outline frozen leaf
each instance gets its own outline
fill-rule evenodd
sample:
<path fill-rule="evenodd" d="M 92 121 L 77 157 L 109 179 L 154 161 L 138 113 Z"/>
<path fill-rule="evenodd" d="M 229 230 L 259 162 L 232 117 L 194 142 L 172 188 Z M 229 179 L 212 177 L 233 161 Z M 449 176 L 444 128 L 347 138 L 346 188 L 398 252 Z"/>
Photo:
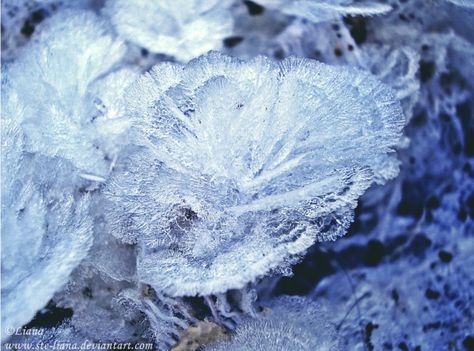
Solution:
<path fill-rule="evenodd" d="M 262 56 L 246 63 L 213 52 L 183 66 L 175 64 L 159 65 L 137 82 L 128 92 L 129 113 L 134 122 L 133 139 L 135 145 L 118 163 L 123 165 L 123 170 L 114 174 L 106 190 L 106 196 L 110 202 L 106 217 L 111 232 L 126 242 L 139 244 L 138 277 L 156 289 L 172 295 L 211 294 L 242 287 L 255 279 L 291 262 L 316 241 L 333 240 L 342 235 L 350 223 L 358 197 L 375 181 L 381 182 L 398 174 L 395 152 L 404 123 L 400 107 L 391 90 L 368 74 L 349 68 L 333 67 L 309 60 L 290 58 L 279 64 Z"/>
<path fill-rule="evenodd" d="M 205 345 L 218 341 L 226 340 L 228 336 L 224 328 L 214 323 L 205 321 L 207 322 L 200 322 L 196 325 L 190 327 L 181 334 L 179 341 L 170 351 L 194 351 Z"/>

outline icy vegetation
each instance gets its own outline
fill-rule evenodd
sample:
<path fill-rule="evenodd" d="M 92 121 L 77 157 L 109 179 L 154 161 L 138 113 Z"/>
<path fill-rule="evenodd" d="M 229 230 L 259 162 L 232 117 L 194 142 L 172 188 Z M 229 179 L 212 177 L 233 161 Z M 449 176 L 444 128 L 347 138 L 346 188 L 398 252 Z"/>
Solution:
<path fill-rule="evenodd" d="M 474 98 L 474 2 L 466 0 L 208 0 L 204 1 L 60 0 L 2 0 L 1 301 L 1 349 L 18 350 L 37 348 L 80 350 L 129 349 L 187 351 L 414 350 L 474 350 Z"/>
<path fill-rule="evenodd" d="M 126 243 L 137 243 L 140 248 L 138 267 L 140 280 L 173 296 L 220 293 L 240 287 L 271 271 L 288 265 L 288 261 L 301 254 L 316 241 L 333 240 L 342 235 L 350 223 L 357 198 L 375 181 L 383 181 L 397 174 L 397 162 L 394 157 L 404 123 L 404 118 L 391 90 L 366 73 L 341 67 L 334 67 L 302 59 L 287 59 L 278 64 L 262 56 L 244 63 L 213 52 L 182 66 L 174 64 L 160 64 L 133 85 L 127 94 L 128 115 L 133 120 L 132 143 L 137 146 L 121 162 L 128 165 L 124 170 L 113 174 L 104 192 L 110 204 L 104 211 L 112 233 Z"/>

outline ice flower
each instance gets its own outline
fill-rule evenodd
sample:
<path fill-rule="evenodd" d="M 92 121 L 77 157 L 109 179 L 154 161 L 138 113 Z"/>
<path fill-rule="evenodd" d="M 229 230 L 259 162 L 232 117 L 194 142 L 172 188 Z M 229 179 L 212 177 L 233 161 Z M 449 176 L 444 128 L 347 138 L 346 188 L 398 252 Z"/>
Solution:
<path fill-rule="evenodd" d="M 106 214 L 111 233 L 126 242 L 139 244 L 138 273 L 141 280 L 170 295 L 210 294 L 243 287 L 246 283 L 290 263 L 316 241 L 333 240 L 342 235 L 350 223 L 359 196 L 375 181 L 381 182 L 396 175 L 398 170 L 395 152 L 404 123 L 400 105 L 389 88 L 368 74 L 351 68 L 333 67 L 310 60 L 290 58 L 279 64 L 262 56 L 246 63 L 214 52 L 183 65 L 162 63 L 140 79 L 127 93 L 128 113 L 133 121 L 134 146 L 118 162 L 124 170 L 114 173 L 105 192 L 110 204 Z"/>
<path fill-rule="evenodd" d="M 220 48 L 224 38 L 232 33 L 233 25 L 233 19 L 231 15 L 230 8 L 232 1 L 228 0 L 163 0 L 159 1 L 139 0 L 113 0 L 107 2 L 105 12 L 111 19 L 119 35 L 131 42 L 141 46 L 153 52 L 169 55 L 183 61 L 187 61 L 211 50 Z"/>
<path fill-rule="evenodd" d="M 92 244 L 93 220 L 90 214 L 90 181 L 103 180 L 108 171 L 115 151 L 114 138 L 125 127 L 110 122 L 120 111 L 119 99 L 121 90 L 135 75 L 126 70 L 110 72 L 124 52 L 123 44 L 106 34 L 107 26 L 92 13 L 65 10 L 45 22 L 41 32 L 35 35 L 18 58 L 6 67 L 2 83 L 2 325 L 6 328 L 17 328 L 30 321 L 38 310 L 44 307 L 56 291 L 66 283 L 72 270 L 86 257 Z"/>
<path fill-rule="evenodd" d="M 2 240 L 1 312 L 2 340 L 7 337 L 6 331 L 18 328 L 30 321 L 38 310 L 44 307 L 56 291 L 66 283 L 71 272 L 87 254 L 92 242 L 92 222 L 89 215 L 89 195 L 80 191 L 80 187 L 87 187 L 86 181 L 80 178 L 78 170 L 69 162 L 63 159 L 24 152 L 25 137 L 18 122 L 23 112 L 17 95 L 11 94 L 2 96 L 2 190 L 1 194 Z"/>
<path fill-rule="evenodd" d="M 25 49 L 23 53 L 6 70 L 5 75 L 9 82 L 4 95 L 17 94 L 22 105 L 21 125 L 25 132 L 25 149 L 30 152 L 35 152 L 54 157 L 58 156 L 70 161 L 92 179 L 102 179 L 108 173 L 111 161 L 117 151 L 114 142 L 114 136 L 119 134 L 125 129 L 122 123 L 111 124 L 112 112 L 118 109 L 113 102 L 119 100 L 121 91 L 134 77 L 132 73 L 114 73 L 118 61 L 122 58 L 125 48 L 122 42 L 115 40 L 108 32 L 107 24 L 91 12 L 64 10 L 48 20 L 40 32 Z M 105 79 L 112 71 L 115 75 L 113 79 Z M 102 134 L 107 130 L 107 138 Z"/>

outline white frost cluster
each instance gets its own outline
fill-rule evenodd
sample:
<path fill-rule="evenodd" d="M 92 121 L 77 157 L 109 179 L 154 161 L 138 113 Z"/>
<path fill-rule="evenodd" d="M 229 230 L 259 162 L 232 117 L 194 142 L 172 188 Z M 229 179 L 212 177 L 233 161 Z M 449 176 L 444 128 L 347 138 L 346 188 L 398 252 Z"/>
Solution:
<path fill-rule="evenodd" d="M 71 309 L 74 314 L 55 331 L 49 330 L 44 340 L 85 339 L 138 342 L 152 339 L 157 348 L 171 347 L 199 319 L 212 317 L 216 323 L 236 331 L 233 339 L 214 350 L 331 350 L 337 346 L 337 338 L 318 308 L 309 299 L 284 297 L 269 303 L 270 311 L 252 321 L 243 315 L 256 316 L 256 291 L 248 284 L 273 273 L 291 273 L 290 267 L 317 241 L 334 240 L 346 232 L 359 198 L 373 183 L 383 183 L 397 175 L 399 164 L 396 156 L 405 123 L 403 111 L 412 111 L 418 88 L 415 81 L 419 58 L 415 53 L 374 46 L 374 57 L 388 56 L 385 67 L 359 52 L 346 27 L 332 37 L 312 47 L 315 32 L 304 28 L 337 28 L 345 15 L 375 15 L 391 10 L 388 5 L 367 1 L 261 0 L 263 23 L 272 22 L 267 47 L 273 50 L 275 42 L 282 41 L 287 54 L 307 55 L 307 47 L 335 56 L 342 42 L 353 54 L 346 66 L 331 66 L 308 59 L 291 57 L 279 62 L 254 53 L 269 53 L 254 45 L 245 32 L 236 32 L 233 24 L 243 17 L 235 14 L 250 4 L 232 0 L 95 1 L 23 0 L 16 11 L 14 1 L 7 1 L 10 17 L 6 30 L 11 47 L 1 53 L 11 61 L 2 64 L 2 290 L 2 341 L 7 337 L 4 330 L 24 326 L 51 300 L 55 308 Z M 239 41 L 251 60 L 243 61 L 212 51 Z M 350 67 L 360 57 L 375 76 Z M 208 316 L 197 316 L 200 300 L 209 306 Z M 161 60 L 174 61 L 159 64 L 142 76 L 140 70 Z M 145 64 L 134 55 L 150 58 Z M 203 300 L 182 297 L 201 295 Z M 296 43 L 293 38 L 311 37 Z M 27 28 L 18 36 L 18 26 Z"/>
<path fill-rule="evenodd" d="M 31 35 L 35 32 L 41 31 L 41 28 L 45 20 L 50 17 L 55 13 L 68 9 L 85 9 L 91 6 L 94 0 L 1 0 L 1 17 L 2 31 L 1 40 L 2 62 L 13 60 L 20 54 L 22 46 L 27 43 Z"/>
<path fill-rule="evenodd" d="M 253 319 L 246 319 L 239 324 L 231 340 L 207 347 L 204 351 L 297 351 L 334 351 L 339 350 L 338 339 L 333 325 L 329 324 L 326 313 L 316 304 L 308 298 L 295 296 L 284 296 L 272 301 L 268 310 L 263 312 L 259 318 Z"/>
<path fill-rule="evenodd" d="M 108 173 L 114 148 L 114 136 L 125 128 L 120 123 L 110 124 L 119 111 L 118 100 L 124 84 L 130 82 L 131 73 L 124 70 L 112 73 L 113 79 L 103 78 L 120 58 L 124 49 L 123 45 L 104 33 L 107 27 L 93 13 L 65 11 L 53 17 L 17 60 L 6 67 L 2 88 L 2 328 L 17 328 L 28 322 L 68 280 L 70 274 L 86 255 L 92 243 L 93 221 L 89 211 L 90 197 L 88 190 L 91 180 L 100 180 Z"/>
<path fill-rule="evenodd" d="M 17 94 L 19 107 L 22 111 L 21 123 L 26 135 L 25 149 L 30 152 L 37 152 L 53 157 L 58 156 L 70 161 L 81 170 L 102 177 L 108 173 L 111 160 L 117 151 L 114 144 L 114 135 L 118 135 L 125 129 L 120 121 L 111 122 L 116 115 L 113 111 L 123 89 L 135 76 L 130 72 L 115 73 L 114 79 L 104 80 L 104 76 L 111 72 L 124 53 L 124 45 L 107 34 L 107 26 L 91 12 L 64 11 L 50 19 L 43 30 L 25 50 L 22 56 L 7 68 L 6 77 L 9 83 L 5 94 Z M 106 107 L 103 100 L 110 103 Z"/>
<path fill-rule="evenodd" d="M 184 65 L 163 63 L 144 76 L 127 92 L 128 114 L 132 120 L 134 144 L 118 163 L 127 166 L 113 174 L 105 193 L 109 201 L 106 217 L 112 233 L 127 243 L 139 243 L 138 274 L 142 281 L 170 295 L 205 295 L 242 287 L 255 279 L 290 263 L 316 241 L 333 240 L 344 233 L 351 221 L 358 197 L 374 182 L 381 182 L 397 175 L 398 167 L 394 152 L 400 138 L 404 120 L 400 105 L 395 99 L 392 90 L 367 73 L 345 67 L 333 67 L 310 60 L 290 58 L 278 63 L 262 56 L 245 63 L 217 53 L 211 53 Z"/>
<path fill-rule="evenodd" d="M 232 0 L 162 0 L 158 1 L 142 0 L 109 0 L 104 11 L 110 16 L 111 20 L 120 36 L 153 52 L 174 56 L 179 60 L 186 61 L 212 50 L 221 48 L 223 39 L 232 33 L 233 22 L 230 10 Z"/>
<path fill-rule="evenodd" d="M 24 111 L 19 108 L 18 96 L 14 94 L 6 95 L 2 94 L 2 163 L 1 167 L 2 183 L 1 211 L 2 225 L 2 264 L 1 289 L 2 307 L 1 312 L 2 340 L 6 337 L 5 330 L 20 327 L 31 320 L 36 312 L 44 306 L 58 289 L 66 283 L 73 268 L 85 257 L 92 242 L 92 223 L 88 211 L 90 199 L 88 195 L 80 194 L 78 185 L 84 185 L 74 167 L 67 161 L 43 155 L 26 153 L 24 149 L 25 138 L 18 121 Z"/>

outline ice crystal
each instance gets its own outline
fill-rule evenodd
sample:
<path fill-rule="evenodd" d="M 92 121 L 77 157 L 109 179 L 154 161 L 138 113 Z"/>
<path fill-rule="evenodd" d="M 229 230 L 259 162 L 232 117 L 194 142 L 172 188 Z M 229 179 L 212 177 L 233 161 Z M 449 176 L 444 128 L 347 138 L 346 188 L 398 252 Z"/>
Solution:
<path fill-rule="evenodd" d="M 474 227 L 474 60 L 474 6 L 471 0 L 176 0 L 2 0 L 2 12 L 2 316 L 2 349 L 42 348 L 80 347 L 86 341 L 132 343 L 153 342 L 155 350 L 209 349 L 213 350 L 388 349 L 473 349 L 472 307 L 474 303 L 473 239 Z M 212 53 L 184 65 L 180 64 L 215 48 L 244 61 Z M 8 336 L 6 331 L 23 326 L 28 333 Z M 350 235 L 333 242 L 312 243 L 336 239 L 348 230 Z"/>
<path fill-rule="evenodd" d="M 231 0 L 168 0 L 164 1 L 132 0 L 112 0 L 107 3 L 106 11 L 119 34 L 124 38 L 153 52 L 160 53 L 175 57 L 179 60 L 187 61 L 210 50 L 221 48 L 224 37 L 231 35 L 233 26 L 230 8 Z"/>
<path fill-rule="evenodd" d="M 252 319 L 248 318 L 240 323 L 230 341 L 222 342 L 216 345 L 205 348 L 206 351 L 265 351 L 269 350 L 276 351 L 301 350 L 338 350 L 338 341 L 334 326 L 328 323 L 326 313 L 316 304 L 309 299 L 302 297 L 294 297 L 284 296 L 277 299 L 270 304 L 268 310 L 263 312 L 258 318 Z"/>
<path fill-rule="evenodd" d="M 1 5 L 2 37 L 1 40 L 2 62 L 15 59 L 19 54 L 25 43 L 27 43 L 34 33 L 42 30 L 45 19 L 62 10 L 67 9 L 84 9 L 92 7 L 94 0 L 13 0 L 2 0 Z"/>
<path fill-rule="evenodd" d="M 6 77 L 9 82 L 8 89 L 5 94 L 17 94 L 22 113 L 22 126 L 25 131 L 25 147 L 27 151 L 40 153 L 54 157 L 59 156 L 71 161 L 74 165 L 86 172 L 92 173 L 91 179 L 99 179 L 107 174 L 110 162 L 115 152 L 113 135 L 120 134 L 123 126 L 119 123 L 113 126 L 110 121 L 113 117 L 114 106 L 105 106 L 101 98 L 110 103 L 119 99 L 121 90 L 130 80 L 127 73 L 109 80 L 99 81 L 109 72 L 124 53 L 124 48 L 121 42 L 106 34 L 107 26 L 92 13 L 65 11 L 48 20 L 43 30 L 25 51 L 6 71 Z M 102 133 L 107 133 L 109 137 L 106 141 Z"/>
<path fill-rule="evenodd" d="M 450 2 L 459 6 L 465 7 L 468 8 L 474 8 L 474 1 L 472 0 L 447 0 Z"/>
<path fill-rule="evenodd" d="M 317 240 L 333 240 L 344 233 L 350 222 L 357 199 L 373 181 L 382 182 L 397 174 L 396 148 L 404 122 L 400 107 L 391 90 L 368 74 L 353 69 L 329 66 L 310 60 L 291 58 L 279 64 L 262 56 L 246 63 L 214 52 L 183 66 L 176 64 L 159 65 L 138 81 L 128 93 L 129 114 L 133 120 L 135 147 L 120 161 L 127 170 L 113 175 L 105 194 L 111 203 L 106 213 L 111 232 L 126 242 L 140 244 L 138 271 L 140 278 L 157 289 L 173 295 L 209 294 L 242 287 L 248 282 L 281 266 L 302 253 Z"/>
<path fill-rule="evenodd" d="M 257 2 L 270 8 L 278 10 L 288 15 L 302 17 L 316 23 L 323 22 L 335 19 L 345 15 L 358 16 L 356 15 L 369 16 L 378 15 L 386 13 L 392 9 L 390 5 L 371 1 L 364 1 L 360 2 L 351 0 L 268 0 L 258 0 Z"/>
<path fill-rule="evenodd" d="M 402 106 L 405 115 L 408 121 L 412 117 L 414 108 L 418 100 L 420 84 L 416 76 L 418 72 L 420 57 L 418 53 L 409 47 L 401 47 L 400 49 L 392 50 L 387 46 L 383 46 L 372 44 L 364 47 L 360 54 L 365 57 L 360 64 L 370 71 L 382 81 L 388 84 L 395 90 L 397 99 L 401 101 Z"/>
<path fill-rule="evenodd" d="M 152 334 L 155 342 L 159 349 L 168 349 L 174 345 L 182 332 L 189 329 L 191 323 L 196 324 L 198 320 L 190 315 L 188 305 L 182 300 L 175 299 L 165 296 L 159 293 L 157 295 L 149 285 L 144 285 L 142 291 L 137 292 L 136 289 L 128 289 L 121 292 L 120 297 L 121 303 L 132 307 L 132 310 L 137 310 L 144 314 L 147 318 L 149 325 L 148 331 Z"/>
<path fill-rule="evenodd" d="M 29 321 L 40 308 L 44 307 L 54 293 L 66 283 L 69 275 L 74 268 L 86 255 L 92 241 L 92 223 L 88 216 L 89 204 L 89 196 L 79 192 L 79 186 L 86 186 L 79 176 L 78 171 L 67 161 L 51 157 L 26 153 L 23 149 L 25 139 L 18 122 L 24 110 L 18 109 L 18 96 L 10 94 L 3 100 L 2 113 L 2 282 L 1 294 L 2 298 L 2 340 L 6 337 L 5 330 L 9 328 L 18 328 Z"/>
<path fill-rule="evenodd" d="M 116 280 L 83 264 L 73 272 L 69 283 L 64 290 L 55 294 L 54 301 L 57 307 L 74 311 L 69 323 L 79 335 L 85 339 L 94 340 L 100 340 L 104 342 L 135 342 L 150 336 L 146 330 L 149 326 L 140 311 L 129 305 L 126 309 L 120 301 L 120 294 L 135 286 L 124 280 Z"/>
<path fill-rule="evenodd" d="M 92 267 L 103 275 L 110 279 L 119 281 L 136 282 L 136 255 L 134 247 L 123 243 L 109 233 L 105 230 L 102 216 L 95 218 L 94 225 L 94 242 L 87 258 L 83 263 L 84 266 Z M 96 213 L 100 213 L 100 203 L 93 203 L 90 210 Z"/>

